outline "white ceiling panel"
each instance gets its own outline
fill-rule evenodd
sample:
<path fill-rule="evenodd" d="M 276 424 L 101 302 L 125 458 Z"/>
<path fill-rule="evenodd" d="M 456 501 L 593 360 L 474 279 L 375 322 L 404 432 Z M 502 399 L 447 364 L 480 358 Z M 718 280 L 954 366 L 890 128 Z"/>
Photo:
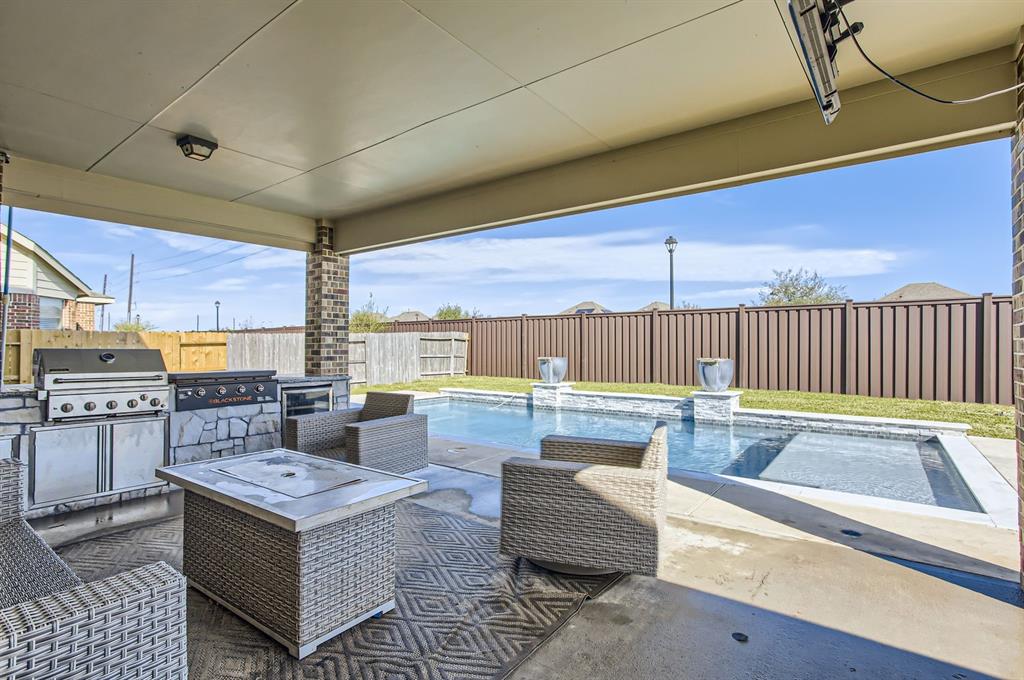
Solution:
<path fill-rule="evenodd" d="M 3 0 L 0 9 L 3 38 L 0 42 L 0 80 L 141 122 L 149 120 L 232 50 L 287 5 L 292 0 L 215 0 L 137 1 L 126 0 Z"/>
<path fill-rule="evenodd" d="M 209 160 L 201 162 L 185 158 L 176 144 L 177 134 L 147 126 L 94 167 L 95 172 L 229 200 L 297 175 L 300 171 L 239 153 L 227 148 L 218 148 Z"/>
<path fill-rule="evenodd" d="M 488 0 L 409 0 L 410 4 L 479 53 L 524 84 L 534 81 L 730 4 L 736 0 L 562 0 L 558 2 L 538 2 L 534 0 L 510 0 L 503 2 Z"/>
<path fill-rule="evenodd" d="M 73 103 L 0 82 L 0 148 L 21 155 L 82 170 L 87 168 L 104 153 L 139 127 L 137 123 Z"/>
<path fill-rule="evenodd" d="M 367 196 L 398 195 L 405 199 L 528 170 L 602 151 L 608 148 L 527 90 L 521 89 L 427 125 L 378 145 L 314 170 L 313 174 L 325 180 L 336 180 L 348 186 L 364 188 Z M 346 195 L 319 206 L 330 216 L 347 214 L 366 207 L 362 204 L 353 205 L 346 202 L 352 195 Z"/>
<path fill-rule="evenodd" d="M 773 3 L 748 1 L 725 9 L 531 85 L 530 88 L 611 146 L 622 146 L 754 112 L 808 97 L 807 83 Z"/>
<path fill-rule="evenodd" d="M 513 89 L 517 83 L 402 2 L 388 1 L 373 2 L 304 2 L 294 7 L 228 59 L 225 63 L 154 122 L 162 128 L 178 130 L 194 124 L 209 128 L 218 142 L 243 152 L 302 169 L 310 169 L 383 140 L 438 117 Z"/>

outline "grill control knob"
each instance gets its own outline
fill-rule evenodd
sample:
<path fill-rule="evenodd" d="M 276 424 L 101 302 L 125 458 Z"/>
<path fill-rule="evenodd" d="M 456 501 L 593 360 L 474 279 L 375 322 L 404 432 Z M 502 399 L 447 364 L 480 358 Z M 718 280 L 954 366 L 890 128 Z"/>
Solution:
<path fill-rule="evenodd" d="M 74 407 L 71 403 L 65 403 L 61 405 L 60 410 L 65 413 L 68 413 L 72 411 Z"/>
<path fill-rule="evenodd" d="M 114 400 L 109 400 L 106 404 L 107 409 L 113 410 L 118 408 L 118 402 Z"/>
<path fill-rule="evenodd" d="M 265 386 L 262 384 L 258 384 L 254 386 L 254 391 L 258 393 L 261 393 L 265 391 Z"/>
<path fill-rule="evenodd" d="M 91 411 L 95 410 L 96 406 L 95 402 L 86 402 L 84 405 L 85 410 L 90 411 Z"/>
<path fill-rule="evenodd" d="M 245 390 L 247 389 L 245 385 L 239 385 L 236 390 L 238 394 L 243 394 L 247 391 Z"/>
<path fill-rule="evenodd" d="M 218 395 L 222 395 L 226 394 L 227 389 L 225 387 L 221 386 L 216 389 L 217 396 Z"/>
<path fill-rule="evenodd" d="M 127 403 L 127 407 L 132 408 L 136 408 L 139 404 L 138 400 L 133 399 L 129 399 Z"/>
<path fill-rule="evenodd" d="M 142 394 L 139 396 L 139 400 L 142 402 L 144 402 L 148 400 L 149 398 L 147 394 Z"/>
<path fill-rule="evenodd" d="M 152 407 L 159 407 L 161 402 L 158 398 L 152 398 L 149 402 Z"/>
<path fill-rule="evenodd" d="M 195 390 L 195 395 L 199 397 L 201 397 L 205 396 L 207 392 L 205 388 L 201 387 L 200 387 Z"/>

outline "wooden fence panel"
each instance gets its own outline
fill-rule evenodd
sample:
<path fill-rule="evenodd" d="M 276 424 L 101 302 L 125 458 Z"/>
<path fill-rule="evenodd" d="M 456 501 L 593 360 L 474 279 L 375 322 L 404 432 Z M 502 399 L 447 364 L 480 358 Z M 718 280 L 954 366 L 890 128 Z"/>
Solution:
<path fill-rule="evenodd" d="M 616 382 L 658 382 L 683 385 L 696 384 L 696 359 L 709 356 L 734 358 L 738 366 L 734 384 L 743 388 L 843 393 L 870 396 L 1012 404 L 1011 298 L 986 295 L 978 298 L 901 302 L 877 302 L 779 307 L 680 310 L 589 315 L 487 318 L 446 322 L 393 323 L 394 330 L 464 330 L 470 334 L 469 374 L 537 378 L 536 357 L 550 355 L 568 357 L 568 380 Z"/>
<path fill-rule="evenodd" d="M 32 355 L 34 350 L 40 348 L 147 348 L 160 350 L 168 371 L 198 371 L 223 370 L 227 368 L 227 333 L 219 332 L 198 333 L 190 332 L 147 332 L 135 333 L 92 331 L 33 330 L 16 329 L 9 331 L 7 360 L 4 369 L 5 381 L 9 383 L 32 383 Z"/>

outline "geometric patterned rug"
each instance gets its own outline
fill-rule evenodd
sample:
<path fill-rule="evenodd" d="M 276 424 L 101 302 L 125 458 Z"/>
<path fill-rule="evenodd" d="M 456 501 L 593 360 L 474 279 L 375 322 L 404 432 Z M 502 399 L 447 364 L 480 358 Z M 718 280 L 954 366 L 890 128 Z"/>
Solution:
<path fill-rule="evenodd" d="M 498 530 L 492 526 L 404 500 L 396 508 L 396 608 L 379 619 L 371 619 L 322 644 L 316 652 L 298 662 L 273 640 L 191 588 L 188 593 L 188 653 L 191 678 L 223 680 L 481 680 L 504 677 L 575 612 L 586 599 L 596 597 L 614 583 L 618 576 L 570 576 L 548 572 L 523 559 L 508 559 L 497 554 Z M 91 581 L 162 559 L 180 570 L 182 529 L 180 517 L 154 525 L 133 529 L 62 547 L 58 552 L 83 580 Z"/>

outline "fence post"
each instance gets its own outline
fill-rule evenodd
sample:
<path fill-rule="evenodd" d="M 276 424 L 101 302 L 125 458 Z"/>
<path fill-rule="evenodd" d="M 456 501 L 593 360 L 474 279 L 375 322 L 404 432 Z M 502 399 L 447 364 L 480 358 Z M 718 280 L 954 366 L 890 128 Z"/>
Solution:
<path fill-rule="evenodd" d="M 651 310 L 651 373 L 650 380 L 653 384 L 662 382 L 660 378 L 661 372 L 660 347 L 660 317 L 659 312 L 656 308 Z"/>
<path fill-rule="evenodd" d="M 745 304 L 739 304 L 737 310 L 737 333 L 734 362 L 737 387 L 747 387 L 747 382 L 745 371 L 747 334 L 747 321 Z"/>
<path fill-rule="evenodd" d="M 475 343 L 477 339 L 478 326 L 477 319 L 473 317 L 470 324 L 470 334 L 466 344 L 466 375 L 476 375 L 476 369 L 472 366 L 472 362 L 475 361 L 476 356 Z"/>
<path fill-rule="evenodd" d="M 522 314 L 520 318 L 520 349 L 521 371 L 521 378 L 529 378 L 527 363 L 526 328 L 527 316 L 526 314 Z"/>
<path fill-rule="evenodd" d="M 996 403 L 994 372 L 994 310 L 993 297 L 991 293 L 983 293 L 981 303 L 981 336 L 979 340 L 981 359 L 982 389 L 981 399 L 982 403 Z"/>
<path fill-rule="evenodd" d="M 844 307 L 843 321 L 844 333 L 844 373 L 845 377 L 842 394 L 856 394 L 855 386 L 856 378 L 856 350 L 855 346 L 854 317 L 855 310 L 852 299 L 846 299 Z"/>
<path fill-rule="evenodd" d="M 456 344 L 455 335 L 454 331 L 452 331 L 452 336 L 450 340 L 449 359 L 449 375 L 454 377 L 455 373 L 454 369 L 455 365 L 455 355 L 456 351 L 455 348 Z"/>
<path fill-rule="evenodd" d="M 576 380 L 583 381 L 587 380 L 589 376 L 585 375 L 588 357 L 587 353 L 585 323 L 587 315 L 583 314 L 576 314 L 575 319 L 578 331 L 579 341 L 579 367 Z"/>

